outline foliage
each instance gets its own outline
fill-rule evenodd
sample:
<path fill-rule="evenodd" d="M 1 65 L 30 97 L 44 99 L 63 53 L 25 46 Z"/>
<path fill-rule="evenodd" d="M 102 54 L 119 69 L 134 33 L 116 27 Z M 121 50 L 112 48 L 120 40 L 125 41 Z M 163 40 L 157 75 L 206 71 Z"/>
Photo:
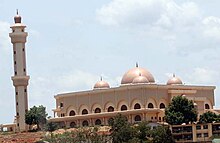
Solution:
<path fill-rule="evenodd" d="M 186 123 L 197 121 L 197 112 L 196 108 L 194 108 L 193 102 L 182 96 L 178 96 L 174 97 L 169 105 L 165 110 L 165 116 L 166 122 L 172 125 L 176 125 L 184 123 L 188 124 Z"/>
<path fill-rule="evenodd" d="M 136 134 L 135 135 L 136 139 L 140 140 L 137 142 L 144 143 L 150 140 L 149 137 L 150 139 L 151 134 L 151 130 L 149 126 L 148 127 L 148 122 L 145 121 L 141 122 L 136 126 L 135 125 L 135 130 Z"/>
<path fill-rule="evenodd" d="M 51 132 L 56 131 L 54 130 L 58 129 L 58 124 L 53 122 L 47 122 L 45 126 L 45 130 Z"/>
<path fill-rule="evenodd" d="M 112 141 L 115 143 L 125 143 L 132 139 L 134 135 L 134 130 L 132 128 L 130 123 L 128 122 L 126 117 L 120 114 L 117 114 L 114 118 L 114 119 L 109 121 L 109 125 L 111 126 L 111 133 Z"/>
<path fill-rule="evenodd" d="M 155 127 L 157 128 L 152 130 L 152 135 L 151 133 L 153 140 L 152 139 L 153 143 L 173 143 L 175 142 L 173 138 L 172 137 L 171 131 L 170 130 L 168 126 L 157 126 L 159 127 Z"/>
<path fill-rule="evenodd" d="M 212 112 L 208 111 L 209 112 L 204 113 L 201 115 L 200 116 L 199 122 L 202 123 L 212 123 L 214 121 L 219 122 L 220 120 L 220 115 L 218 115 Z"/>
<path fill-rule="evenodd" d="M 35 124 L 37 125 L 37 129 L 42 129 L 42 126 L 45 125 L 46 121 L 46 118 L 48 114 L 46 112 L 46 107 L 45 107 L 41 105 L 38 107 L 34 106 L 31 108 L 30 109 L 25 115 L 25 123 L 29 125 L 35 125 Z"/>

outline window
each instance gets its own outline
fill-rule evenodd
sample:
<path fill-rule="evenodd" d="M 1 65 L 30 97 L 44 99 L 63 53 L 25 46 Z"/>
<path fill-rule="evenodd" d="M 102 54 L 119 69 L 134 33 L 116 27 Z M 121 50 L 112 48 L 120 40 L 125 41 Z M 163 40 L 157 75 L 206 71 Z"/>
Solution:
<path fill-rule="evenodd" d="M 27 89 L 24 89 L 24 92 L 27 92 Z"/>
<path fill-rule="evenodd" d="M 209 104 L 205 104 L 205 109 L 210 109 Z"/>
<path fill-rule="evenodd" d="M 23 51 L 24 53 L 24 48 L 22 49 Z"/>
<path fill-rule="evenodd" d="M 202 137 L 201 133 L 197 133 L 197 138 L 201 138 Z"/>
<path fill-rule="evenodd" d="M 17 116 L 19 116 L 19 113 L 17 111 Z"/>
<path fill-rule="evenodd" d="M 17 75 L 17 72 L 15 70 L 15 75 Z"/>
<path fill-rule="evenodd" d="M 208 125 L 203 125 L 203 129 L 208 129 Z"/>
<path fill-rule="evenodd" d="M 137 103 L 134 105 L 134 109 L 141 109 L 141 107 L 139 103 Z"/>
<path fill-rule="evenodd" d="M 95 111 L 95 113 L 101 113 L 101 109 L 100 108 L 96 108 Z"/>
<path fill-rule="evenodd" d="M 198 125 L 196 127 L 197 130 L 200 130 L 202 128 L 200 127 L 202 126 Z"/>
<path fill-rule="evenodd" d="M 18 102 L 16 102 L 16 105 L 18 105 Z"/>
<path fill-rule="evenodd" d="M 165 108 L 165 104 L 163 103 L 160 104 L 160 109 L 164 109 Z"/>
<path fill-rule="evenodd" d="M 82 122 L 82 126 L 88 126 L 89 124 L 87 120 L 85 120 Z"/>
<path fill-rule="evenodd" d="M 141 120 L 141 116 L 140 115 L 136 115 L 134 119 L 135 121 L 136 122 L 142 121 Z"/>
<path fill-rule="evenodd" d="M 25 67 L 24 69 L 23 69 L 25 73 L 26 71 Z"/>
<path fill-rule="evenodd" d="M 95 125 L 101 125 L 101 121 L 102 120 L 98 119 L 95 121 Z"/>
<path fill-rule="evenodd" d="M 16 54 L 16 51 L 14 51 L 14 54 Z"/>
<path fill-rule="evenodd" d="M 127 106 L 126 105 L 122 105 L 121 107 L 121 111 L 127 110 Z"/>
<path fill-rule="evenodd" d="M 71 129 L 72 128 L 76 127 L 76 123 L 75 122 L 71 122 L 70 125 Z"/>
<path fill-rule="evenodd" d="M 109 107 L 108 108 L 108 112 L 114 112 L 114 108 L 111 106 Z"/>
<path fill-rule="evenodd" d="M 18 92 L 16 92 L 16 95 L 18 95 Z"/>
<path fill-rule="evenodd" d="M 159 117 L 159 121 L 161 121 L 161 117 Z"/>
<path fill-rule="evenodd" d="M 12 30 L 12 32 L 15 32 L 15 30 Z"/>
<path fill-rule="evenodd" d="M 88 114 L 88 111 L 85 109 L 82 110 L 82 115 Z"/>
<path fill-rule="evenodd" d="M 15 66 L 16 65 L 16 61 L 14 61 Z"/>
<path fill-rule="evenodd" d="M 19 123 L 17 123 L 17 126 L 19 126 Z"/>
<path fill-rule="evenodd" d="M 154 108 L 153 104 L 151 103 L 149 103 L 148 106 L 148 108 Z"/>
<path fill-rule="evenodd" d="M 204 133 L 204 137 L 208 137 L 208 133 Z"/>
<path fill-rule="evenodd" d="M 69 114 L 69 116 L 75 116 L 75 111 L 71 110 Z"/>
<path fill-rule="evenodd" d="M 61 101 L 60 106 L 61 107 L 63 107 L 63 103 Z"/>

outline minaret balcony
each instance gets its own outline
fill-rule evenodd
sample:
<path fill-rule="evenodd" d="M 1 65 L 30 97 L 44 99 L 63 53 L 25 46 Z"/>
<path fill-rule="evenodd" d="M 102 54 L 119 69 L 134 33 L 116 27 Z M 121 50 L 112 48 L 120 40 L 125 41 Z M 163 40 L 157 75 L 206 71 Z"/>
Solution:
<path fill-rule="evenodd" d="M 12 76 L 12 78 L 11 78 L 13 81 L 13 85 L 16 86 L 27 86 L 28 84 L 28 82 L 30 78 L 30 76 Z"/>

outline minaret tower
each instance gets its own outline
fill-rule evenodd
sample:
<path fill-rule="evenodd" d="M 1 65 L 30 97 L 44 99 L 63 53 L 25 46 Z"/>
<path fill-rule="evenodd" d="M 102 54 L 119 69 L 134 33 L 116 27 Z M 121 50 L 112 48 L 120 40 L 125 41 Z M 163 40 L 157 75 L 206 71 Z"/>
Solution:
<path fill-rule="evenodd" d="M 14 76 L 12 76 L 13 86 L 14 84 L 15 89 L 16 109 L 16 115 L 17 127 L 17 131 L 25 131 L 28 129 L 26 124 L 25 123 L 25 114 L 28 110 L 28 99 L 27 90 L 28 82 L 30 77 L 28 76 L 27 75 L 26 63 L 25 48 L 26 38 L 28 34 L 25 30 L 26 26 L 21 23 L 21 16 L 18 15 L 18 11 L 17 10 L 17 14 L 14 18 L 14 22 L 16 22 L 10 27 L 12 30 L 12 31 L 9 35 L 11 39 L 11 43 L 13 44 L 13 56 L 14 62 L 13 60 L 14 66 Z"/>

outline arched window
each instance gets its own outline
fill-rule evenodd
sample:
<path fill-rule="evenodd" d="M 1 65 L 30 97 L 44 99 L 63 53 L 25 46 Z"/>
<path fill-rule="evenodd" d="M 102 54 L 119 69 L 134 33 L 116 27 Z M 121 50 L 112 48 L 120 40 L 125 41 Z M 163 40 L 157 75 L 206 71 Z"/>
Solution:
<path fill-rule="evenodd" d="M 87 114 L 88 114 L 88 111 L 85 109 L 82 110 L 82 115 Z"/>
<path fill-rule="evenodd" d="M 75 116 L 75 111 L 71 110 L 69 114 L 69 116 Z"/>
<path fill-rule="evenodd" d="M 101 109 L 100 108 L 96 108 L 95 111 L 95 113 L 101 113 Z"/>
<path fill-rule="evenodd" d="M 121 111 L 127 110 L 127 106 L 126 105 L 122 105 L 121 107 Z"/>
<path fill-rule="evenodd" d="M 101 125 L 101 121 L 102 120 L 98 119 L 95 121 L 95 125 Z"/>
<path fill-rule="evenodd" d="M 139 103 L 137 103 L 134 105 L 134 109 L 141 109 L 141 107 Z"/>
<path fill-rule="evenodd" d="M 154 108 L 153 104 L 151 103 L 149 103 L 148 106 L 148 108 Z"/>
<path fill-rule="evenodd" d="M 209 104 L 205 104 L 205 109 L 210 109 Z"/>
<path fill-rule="evenodd" d="M 141 116 L 140 115 L 136 115 L 134 119 L 135 121 L 136 122 L 142 121 L 141 120 Z"/>
<path fill-rule="evenodd" d="M 160 109 L 164 109 L 165 108 L 165 104 L 163 103 L 160 104 Z"/>
<path fill-rule="evenodd" d="M 72 128 L 76 127 L 76 123 L 75 122 L 71 122 L 70 125 L 71 129 Z"/>
<path fill-rule="evenodd" d="M 82 122 L 82 126 L 88 126 L 89 124 L 87 120 L 85 120 Z"/>
<path fill-rule="evenodd" d="M 108 112 L 114 112 L 114 108 L 111 106 L 108 107 Z"/>

